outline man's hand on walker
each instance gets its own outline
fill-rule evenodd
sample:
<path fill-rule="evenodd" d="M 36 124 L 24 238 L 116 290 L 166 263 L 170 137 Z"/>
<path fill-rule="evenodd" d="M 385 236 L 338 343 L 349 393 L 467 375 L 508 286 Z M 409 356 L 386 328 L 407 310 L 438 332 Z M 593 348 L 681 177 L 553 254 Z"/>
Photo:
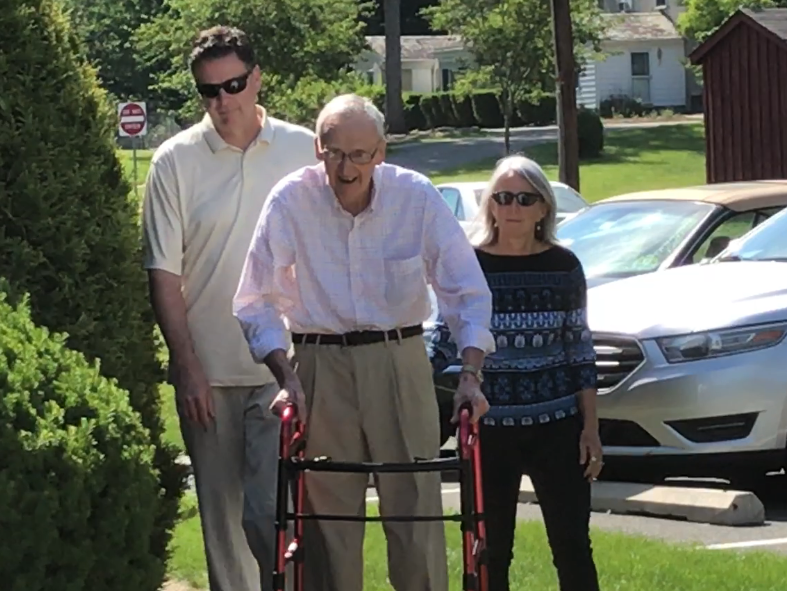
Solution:
<path fill-rule="evenodd" d="M 270 407 L 273 412 L 280 416 L 287 404 L 292 403 L 296 404 L 298 415 L 298 420 L 306 423 L 307 414 L 304 391 L 298 378 L 294 376 L 284 382 L 279 392 L 274 399 Z"/>
<path fill-rule="evenodd" d="M 480 389 L 480 380 L 476 377 L 467 373 L 463 373 L 460 378 L 458 387 L 454 397 L 454 410 L 451 422 L 456 424 L 459 419 L 459 408 L 463 403 L 468 402 L 472 405 L 473 411 L 471 418 L 471 423 L 476 423 L 489 410 L 489 406 L 488 402 Z"/>

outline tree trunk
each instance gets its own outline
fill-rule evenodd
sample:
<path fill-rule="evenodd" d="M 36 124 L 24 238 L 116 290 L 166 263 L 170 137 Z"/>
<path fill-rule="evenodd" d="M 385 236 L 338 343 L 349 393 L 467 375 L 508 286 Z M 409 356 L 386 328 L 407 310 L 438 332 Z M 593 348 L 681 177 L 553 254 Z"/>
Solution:
<path fill-rule="evenodd" d="M 559 175 L 560 181 L 570 186 L 579 192 L 579 154 L 576 99 L 576 82 L 575 63 L 573 51 L 573 36 L 570 12 L 569 0 L 551 0 L 555 55 L 558 137 Z"/>
<path fill-rule="evenodd" d="M 401 0 L 383 0 L 384 6 L 385 54 L 385 111 L 388 128 L 388 132 L 392 134 L 404 134 L 408 131 L 405 120 L 402 93 L 401 42 Z"/>
<path fill-rule="evenodd" d="M 513 103 L 512 94 L 504 88 L 501 91 L 503 102 L 504 132 L 504 137 L 505 155 L 508 156 L 511 152 L 510 129 L 513 111 Z"/>

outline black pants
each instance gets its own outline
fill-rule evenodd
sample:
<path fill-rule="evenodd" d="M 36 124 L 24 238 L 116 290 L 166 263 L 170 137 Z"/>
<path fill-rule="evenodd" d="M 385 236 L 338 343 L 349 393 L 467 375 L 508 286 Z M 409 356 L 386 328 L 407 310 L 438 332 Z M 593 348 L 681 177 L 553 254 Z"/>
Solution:
<path fill-rule="evenodd" d="M 519 489 L 522 473 L 530 477 L 537 495 L 560 584 L 560 591 L 599 591 L 599 586 L 589 536 L 590 498 L 590 484 L 583 476 L 585 467 L 579 464 L 579 438 L 582 427 L 581 417 L 576 416 L 554 422 L 525 427 L 481 426 L 480 432 L 484 505 L 487 526 L 490 591 L 509 591 L 509 569 L 513 556 L 513 547 Z"/>

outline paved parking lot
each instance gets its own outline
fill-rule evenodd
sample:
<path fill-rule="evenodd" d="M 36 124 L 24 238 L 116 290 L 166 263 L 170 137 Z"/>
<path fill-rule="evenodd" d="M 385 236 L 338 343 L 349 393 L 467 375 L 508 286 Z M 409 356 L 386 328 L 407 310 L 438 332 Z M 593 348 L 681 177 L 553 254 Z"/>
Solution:
<path fill-rule="evenodd" d="M 699 545 L 718 550 L 743 551 L 750 549 L 770 551 L 787 556 L 787 476 L 773 476 L 767 485 L 756 492 L 766 506 L 766 523 L 760 526 L 750 527 L 730 527 L 693 523 L 682 521 L 641 516 L 593 513 L 591 519 L 592 526 L 604 530 L 651 537 L 674 543 Z M 447 509 L 459 510 L 459 488 L 457 483 L 445 483 L 443 487 L 444 503 Z M 524 520 L 541 520 L 539 505 L 519 504 L 518 517 Z M 371 502 L 377 501 L 376 490 L 370 489 L 366 498 Z M 701 485 L 710 487 L 715 485 L 707 482 Z"/>

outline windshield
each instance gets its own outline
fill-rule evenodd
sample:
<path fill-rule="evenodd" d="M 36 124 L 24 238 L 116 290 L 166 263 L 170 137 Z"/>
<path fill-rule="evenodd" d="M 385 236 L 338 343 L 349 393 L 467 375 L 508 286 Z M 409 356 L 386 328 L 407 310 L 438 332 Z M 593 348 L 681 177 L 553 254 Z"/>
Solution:
<path fill-rule="evenodd" d="M 557 237 L 562 244 L 572 250 L 580 260 L 588 277 L 626 277 L 655 271 L 715 208 L 713 204 L 685 201 L 649 201 L 637 201 L 601 203 L 591 207 L 562 223 L 557 229 Z"/>
<path fill-rule="evenodd" d="M 734 241 L 716 258 L 714 262 L 735 260 L 758 261 L 787 261 L 787 210 L 782 210 L 740 238 Z"/>
<path fill-rule="evenodd" d="M 572 213 L 579 211 L 589 205 L 572 189 L 568 187 L 553 184 L 552 188 L 556 198 L 557 206 L 558 211 Z"/>

